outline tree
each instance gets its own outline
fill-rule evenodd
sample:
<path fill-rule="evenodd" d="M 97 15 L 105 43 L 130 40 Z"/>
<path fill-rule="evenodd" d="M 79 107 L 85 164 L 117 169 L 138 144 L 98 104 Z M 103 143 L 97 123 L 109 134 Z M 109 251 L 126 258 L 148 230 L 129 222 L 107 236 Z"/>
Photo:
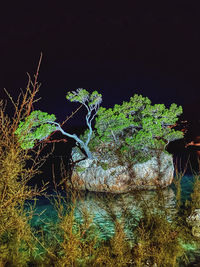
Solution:
<path fill-rule="evenodd" d="M 24 121 L 20 122 L 19 126 L 15 132 L 19 139 L 20 144 L 23 149 L 28 149 L 33 148 L 37 141 L 41 141 L 45 139 L 55 131 L 60 131 L 64 135 L 74 139 L 80 146 L 85 152 L 88 158 L 92 158 L 93 157 L 88 146 L 93 132 L 92 127 L 92 122 L 99 109 L 100 104 L 102 101 L 102 96 L 96 91 L 92 92 L 91 94 L 85 89 L 80 88 L 75 91 L 69 92 L 66 97 L 69 101 L 74 102 L 78 102 L 85 106 L 87 110 L 86 123 L 89 129 L 86 141 L 81 140 L 76 134 L 70 134 L 64 131 L 59 123 L 55 122 L 56 118 L 54 114 L 50 115 L 48 113 L 37 110 L 32 112 Z"/>
<path fill-rule="evenodd" d="M 151 105 L 151 101 L 146 97 L 136 94 L 132 97 L 131 97 L 129 102 L 123 102 L 122 105 L 116 105 L 112 108 L 107 109 L 102 107 L 100 108 L 96 118 L 96 122 L 95 126 L 96 130 L 96 137 L 104 143 L 110 144 L 114 144 L 116 149 L 123 151 L 123 154 L 127 152 L 137 159 L 136 155 L 143 155 L 143 160 L 145 156 L 150 156 L 150 152 L 157 150 L 164 150 L 169 142 L 179 139 L 183 137 L 183 132 L 173 129 L 173 126 L 177 123 L 178 117 L 182 112 L 182 107 L 175 104 L 173 104 L 167 109 L 164 104 L 159 104 Z"/>
<path fill-rule="evenodd" d="M 102 96 L 96 90 L 90 94 L 87 90 L 79 88 L 75 91 L 69 92 L 66 97 L 69 101 L 81 103 L 87 109 L 86 122 L 88 128 L 83 137 L 79 137 L 75 134 L 70 134 L 64 131 L 59 123 L 56 122 L 56 116 L 37 110 L 32 112 L 24 121 L 20 123 L 18 128 L 15 133 L 18 135 L 21 145 L 25 150 L 33 147 L 37 141 L 42 141 L 55 131 L 59 131 L 64 135 L 74 139 L 79 146 L 84 150 L 88 158 L 94 158 L 90 150 L 103 144 L 107 148 L 112 145 L 111 153 L 122 151 L 123 156 L 126 155 L 134 160 L 146 160 L 151 157 L 153 151 L 161 150 L 164 151 L 169 142 L 179 139 L 183 137 L 183 132 L 172 129 L 178 120 L 178 116 L 182 113 L 182 107 L 173 104 L 168 108 L 163 104 L 158 104 L 152 105 L 150 99 L 136 94 L 130 98 L 130 102 L 124 102 L 120 105 L 116 105 L 112 108 L 107 109 L 100 106 L 102 100 Z M 92 128 L 92 122 L 96 115 L 95 132 Z"/>

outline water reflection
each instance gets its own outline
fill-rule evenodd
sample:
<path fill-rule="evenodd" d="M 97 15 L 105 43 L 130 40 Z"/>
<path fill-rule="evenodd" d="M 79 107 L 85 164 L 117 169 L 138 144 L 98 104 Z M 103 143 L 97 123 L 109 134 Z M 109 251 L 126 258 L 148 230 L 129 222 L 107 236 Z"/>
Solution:
<path fill-rule="evenodd" d="M 145 211 L 150 212 L 163 212 L 167 211 L 165 214 L 170 221 L 176 211 L 175 207 L 176 201 L 175 191 L 172 185 L 164 189 L 156 191 L 137 191 L 129 193 L 121 194 L 98 193 L 90 192 L 82 192 L 81 194 L 77 194 L 75 201 L 75 217 L 76 221 L 81 222 L 83 221 L 85 213 L 89 213 L 92 218 L 92 223 L 97 229 L 99 238 L 105 240 L 113 236 L 115 232 L 115 222 L 117 218 L 124 226 L 124 229 L 128 240 L 131 241 L 129 245 L 134 244 L 135 238 L 134 233 L 140 219 Z M 48 233 L 49 229 L 47 223 L 50 222 L 54 224 L 53 229 L 55 228 L 55 224 L 58 218 L 54 206 L 50 203 L 48 199 L 40 199 L 37 204 L 36 211 L 36 215 L 32 222 L 32 226 L 43 229 L 43 231 Z M 184 176 L 181 183 L 182 191 L 182 199 L 187 200 L 192 190 L 193 180 L 193 176 Z M 191 250 L 191 255 L 187 254 L 191 262 L 194 262 L 198 256 L 199 251 L 195 251 Z M 65 199 L 64 204 L 66 205 L 66 209 L 69 208 L 72 203 L 70 199 Z M 43 212 L 40 217 L 37 215 Z M 64 198 L 67 195 L 63 195 Z"/>
<path fill-rule="evenodd" d="M 143 214 L 143 210 L 147 210 L 150 212 L 154 212 L 160 210 L 169 210 L 168 218 L 170 219 L 170 212 L 171 216 L 175 210 L 175 192 L 169 187 L 160 191 L 135 191 L 131 193 L 121 194 L 95 193 L 89 192 L 76 201 L 76 218 L 81 221 L 83 217 L 82 214 L 84 210 L 87 210 L 92 217 L 94 223 L 99 227 L 99 233 L 101 238 L 106 239 L 114 235 L 114 223 L 116 219 L 120 221 L 124 226 L 126 234 L 128 239 L 134 239 L 133 231 L 137 225 Z"/>
<path fill-rule="evenodd" d="M 76 197 L 75 204 L 75 219 L 81 223 L 84 218 L 84 214 L 87 212 L 92 219 L 93 223 L 97 228 L 100 239 L 106 240 L 114 235 L 115 223 L 116 219 L 120 221 L 123 225 L 128 239 L 133 241 L 134 237 L 133 233 L 144 211 L 148 211 L 165 210 L 169 211 L 168 218 L 170 221 L 170 214 L 172 215 L 175 210 L 175 195 L 174 190 L 170 187 L 158 191 L 135 191 L 130 193 L 120 194 L 99 193 L 93 192 L 83 192 Z M 32 221 L 32 226 L 43 227 L 48 223 L 57 222 L 57 213 L 52 203 L 46 198 L 41 198 L 37 203 L 35 215 Z M 66 209 L 73 203 L 65 198 Z"/>

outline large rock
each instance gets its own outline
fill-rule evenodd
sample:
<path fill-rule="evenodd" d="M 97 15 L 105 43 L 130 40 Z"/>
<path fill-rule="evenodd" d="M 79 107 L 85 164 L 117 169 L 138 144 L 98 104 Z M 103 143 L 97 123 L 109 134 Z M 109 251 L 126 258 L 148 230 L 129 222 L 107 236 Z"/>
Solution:
<path fill-rule="evenodd" d="M 116 159 L 98 159 L 100 158 L 92 159 L 85 158 L 76 148 L 72 152 L 72 157 L 73 161 L 76 161 L 75 167 L 73 170 L 71 180 L 74 186 L 82 190 L 87 190 L 91 191 L 102 192 L 123 193 L 138 189 L 142 189 L 147 190 L 156 189 L 159 187 L 163 188 L 171 184 L 173 177 L 174 171 L 173 160 L 172 156 L 168 154 L 163 152 L 159 153 L 146 162 L 142 163 L 138 163 L 133 165 L 128 164 L 120 165 Z"/>

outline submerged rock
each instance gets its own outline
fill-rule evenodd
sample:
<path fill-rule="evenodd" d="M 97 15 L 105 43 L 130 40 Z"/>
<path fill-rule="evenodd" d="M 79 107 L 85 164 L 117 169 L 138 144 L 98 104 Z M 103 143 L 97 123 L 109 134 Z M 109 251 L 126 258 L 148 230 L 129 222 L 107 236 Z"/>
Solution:
<path fill-rule="evenodd" d="M 147 190 L 155 189 L 159 188 L 163 188 L 171 184 L 173 179 L 174 170 L 173 161 L 172 155 L 164 152 L 161 152 L 154 156 L 149 160 L 143 163 L 131 164 L 133 165 L 128 164 L 120 165 L 117 158 L 103 159 L 94 154 L 94 159 L 85 158 L 83 154 L 76 149 L 72 150 L 72 157 L 73 161 L 76 161 L 75 167 L 73 170 L 71 180 L 75 187 L 81 190 L 87 190 L 91 191 L 100 192 L 123 193 L 138 189 Z"/>

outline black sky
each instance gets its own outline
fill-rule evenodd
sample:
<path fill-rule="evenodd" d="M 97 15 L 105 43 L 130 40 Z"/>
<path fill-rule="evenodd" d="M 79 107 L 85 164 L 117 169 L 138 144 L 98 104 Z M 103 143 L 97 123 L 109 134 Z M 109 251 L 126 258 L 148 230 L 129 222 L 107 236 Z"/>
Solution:
<path fill-rule="evenodd" d="M 117 1 L 104 4 L 104 1 L 93 1 L 93 4 L 87 6 L 85 1 L 78 2 L 72 1 L 42 1 L 38 4 L 30 1 L 22 2 L 16 1 L 8 6 L 2 5 L 0 17 L 0 97 L 6 98 L 3 88 L 7 89 L 13 96 L 17 96 L 19 88 L 25 87 L 27 80 L 26 71 L 33 75 L 36 69 L 41 51 L 43 56 L 39 79 L 42 85 L 40 91 L 41 100 L 36 107 L 41 110 L 56 114 L 58 120 L 62 120 L 77 106 L 66 101 L 65 96 L 67 91 L 81 87 L 91 90 L 96 89 L 103 94 L 103 105 L 108 107 L 129 99 L 135 92 L 149 97 L 153 103 L 164 103 L 168 105 L 174 102 L 183 106 L 185 117 L 191 120 L 199 121 L 200 85 L 200 13 L 199 6 L 192 1 L 174 1 L 171 5 L 167 1 L 152 5 L 152 1 L 134 1 L 128 2 L 122 1 L 117 5 Z M 77 117 L 77 121 L 81 118 Z"/>

